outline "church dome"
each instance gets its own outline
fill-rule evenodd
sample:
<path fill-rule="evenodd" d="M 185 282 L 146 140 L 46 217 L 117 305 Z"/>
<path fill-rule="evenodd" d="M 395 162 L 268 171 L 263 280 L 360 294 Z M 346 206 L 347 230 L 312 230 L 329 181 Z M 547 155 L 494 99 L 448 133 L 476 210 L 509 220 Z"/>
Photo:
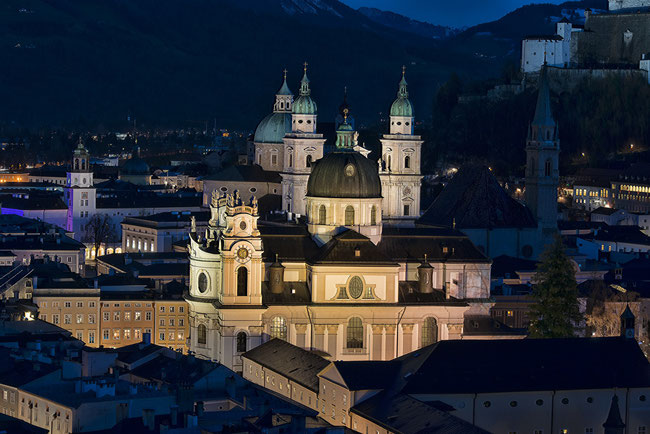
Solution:
<path fill-rule="evenodd" d="M 393 103 L 390 110 L 390 116 L 413 117 L 413 109 L 410 100 L 403 98 L 397 98 Z"/>
<path fill-rule="evenodd" d="M 292 130 L 291 125 L 291 113 L 285 113 L 275 112 L 270 114 L 261 121 L 256 129 L 254 136 L 254 142 L 259 143 L 282 143 L 285 135 Z"/>
<path fill-rule="evenodd" d="M 381 185 L 377 164 L 357 152 L 349 150 L 332 152 L 316 162 L 309 177 L 307 189 L 307 196 L 312 197 L 339 198 L 381 198 Z"/>
<path fill-rule="evenodd" d="M 149 166 L 145 161 L 140 158 L 136 157 L 128 160 L 121 166 L 120 171 L 120 175 L 150 175 L 150 170 Z"/>
<path fill-rule="evenodd" d="M 293 114 L 308 115 L 313 115 L 317 114 L 317 105 L 309 95 L 302 95 L 294 102 L 292 110 Z"/>

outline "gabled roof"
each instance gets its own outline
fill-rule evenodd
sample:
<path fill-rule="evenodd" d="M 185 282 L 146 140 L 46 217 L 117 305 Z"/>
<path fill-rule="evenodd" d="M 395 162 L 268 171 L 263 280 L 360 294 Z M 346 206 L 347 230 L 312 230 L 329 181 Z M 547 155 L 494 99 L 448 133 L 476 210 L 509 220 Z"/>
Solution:
<path fill-rule="evenodd" d="M 608 215 L 606 216 L 612 215 L 620 211 L 619 209 L 602 207 L 597 208 L 591 212 L 592 216 L 593 214 L 604 215 Z"/>
<path fill-rule="evenodd" d="M 351 263 L 362 265 L 397 266 L 397 264 L 383 253 L 369 238 L 352 230 L 348 230 L 334 237 L 319 250 L 309 261 L 310 263 L 320 265 Z"/>
<path fill-rule="evenodd" d="M 267 171 L 257 164 L 251 165 L 232 165 L 213 175 L 204 178 L 204 181 L 228 181 L 251 182 L 263 182 L 280 184 L 282 181 L 278 172 Z"/>
<path fill-rule="evenodd" d="M 332 364 L 341 377 L 347 388 L 352 391 L 363 390 L 377 390 L 389 387 L 398 373 L 400 367 L 400 363 L 396 361 L 336 361 Z"/>
<path fill-rule="evenodd" d="M 392 396 L 385 393 L 380 393 L 350 408 L 351 413 L 355 413 L 384 427 L 390 432 L 399 433 L 417 433 L 426 434 L 445 433 L 467 434 L 472 433 L 479 434 L 488 432 L 446 412 L 404 394 Z"/>
<path fill-rule="evenodd" d="M 319 355 L 290 344 L 284 340 L 278 339 L 273 339 L 243 354 L 242 357 L 246 358 L 291 380 L 296 382 L 313 391 L 318 392 L 319 380 L 317 374 L 331 363 Z"/>
<path fill-rule="evenodd" d="M 464 166 L 457 173 L 419 220 L 418 223 L 452 227 L 454 220 L 458 229 L 493 228 L 536 228 L 537 224 L 533 215 L 528 208 L 511 197 L 507 193 L 500 185 L 489 169 L 484 166 Z"/>

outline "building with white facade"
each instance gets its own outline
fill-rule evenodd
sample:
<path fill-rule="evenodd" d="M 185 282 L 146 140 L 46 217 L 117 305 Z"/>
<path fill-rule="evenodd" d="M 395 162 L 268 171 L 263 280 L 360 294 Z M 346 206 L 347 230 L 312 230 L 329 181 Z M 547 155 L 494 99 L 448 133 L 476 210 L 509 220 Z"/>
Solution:
<path fill-rule="evenodd" d="M 550 66 L 563 67 L 568 67 L 571 61 L 571 42 L 572 34 L 575 30 L 570 22 L 564 18 L 556 24 L 556 34 L 552 35 L 535 35 L 524 38 L 522 42 L 521 71 L 525 73 L 536 72 L 540 71 L 544 63 Z"/>

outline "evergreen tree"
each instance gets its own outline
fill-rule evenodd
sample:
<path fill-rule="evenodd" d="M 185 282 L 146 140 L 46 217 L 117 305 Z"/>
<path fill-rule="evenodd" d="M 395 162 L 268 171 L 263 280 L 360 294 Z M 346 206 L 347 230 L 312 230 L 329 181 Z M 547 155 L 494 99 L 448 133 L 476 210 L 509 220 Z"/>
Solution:
<path fill-rule="evenodd" d="M 575 277 L 575 270 L 572 263 L 566 254 L 560 237 L 556 236 L 555 240 L 542 255 L 534 281 L 533 297 L 537 303 L 531 308 L 530 338 L 552 338 L 571 337 L 575 336 L 576 328 L 580 326 L 583 321 L 583 317 L 579 310 L 577 284 Z"/>

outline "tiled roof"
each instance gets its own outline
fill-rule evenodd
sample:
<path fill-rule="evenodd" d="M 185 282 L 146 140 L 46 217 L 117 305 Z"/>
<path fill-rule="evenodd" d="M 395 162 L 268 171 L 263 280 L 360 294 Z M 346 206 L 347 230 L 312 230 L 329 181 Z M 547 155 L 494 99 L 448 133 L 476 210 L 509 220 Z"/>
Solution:
<path fill-rule="evenodd" d="M 459 229 L 485 228 L 532 228 L 537 227 L 536 221 L 528 208 L 508 195 L 499 184 L 487 167 L 481 166 L 465 166 L 460 169 L 419 220 L 420 223 L 452 227 L 454 221 Z"/>

